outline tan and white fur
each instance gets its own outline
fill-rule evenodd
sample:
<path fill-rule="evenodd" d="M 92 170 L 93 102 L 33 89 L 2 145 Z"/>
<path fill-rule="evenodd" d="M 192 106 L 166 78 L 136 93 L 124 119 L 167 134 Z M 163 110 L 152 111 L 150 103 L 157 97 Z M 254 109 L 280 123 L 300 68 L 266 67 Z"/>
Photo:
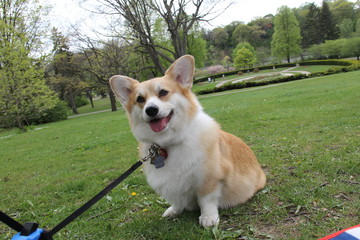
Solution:
<path fill-rule="evenodd" d="M 131 78 L 119 75 L 113 76 L 110 80 L 111 88 L 126 110 L 133 133 L 136 138 L 140 143 L 140 153 L 143 157 L 148 154 L 148 150 L 154 142 L 167 151 L 168 155 L 164 167 L 158 169 L 147 161 L 143 166 L 148 182 L 153 189 L 172 205 L 164 212 L 163 217 L 172 217 L 181 213 L 185 210 L 193 210 L 200 209 L 201 213 L 199 221 L 202 226 L 212 226 L 219 223 L 219 217 L 218 208 L 227 208 L 245 202 L 259 190 L 263 188 L 266 182 L 266 178 L 252 150 L 240 139 L 235 136 L 221 130 L 216 121 L 204 112 L 197 99 L 191 91 L 194 71 L 194 60 L 192 56 L 186 55 L 175 61 L 166 72 L 163 77 L 155 78 L 141 83 Z"/>

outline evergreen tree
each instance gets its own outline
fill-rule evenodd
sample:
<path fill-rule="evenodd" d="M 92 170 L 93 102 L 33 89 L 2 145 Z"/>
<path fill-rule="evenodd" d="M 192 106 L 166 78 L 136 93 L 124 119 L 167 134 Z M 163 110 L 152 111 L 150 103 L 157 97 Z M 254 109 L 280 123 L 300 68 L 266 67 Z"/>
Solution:
<path fill-rule="evenodd" d="M 321 42 L 323 42 L 326 40 L 333 40 L 338 38 L 338 31 L 332 12 L 330 11 L 328 3 L 325 1 L 323 1 L 322 4 L 319 17 L 319 34 L 321 37 Z"/>
<path fill-rule="evenodd" d="M 314 44 L 318 44 L 322 42 L 321 35 L 319 32 L 320 21 L 319 20 L 320 11 L 318 7 L 313 3 L 312 3 L 308 5 L 308 11 L 305 18 L 304 25 L 302 43 L 303 47 L 306 48 Z"/>
<path fill-rule="evenodd" d="M 273 38 L 271 44 L 272 56 L 276 58 L 281 59 L 286 58 L 287 62 L 290 62 L 290 57 L 293 55 L 299 54 L 301 51 L 300 45 L 301 37 L 299 25 L 297 20 L 294 14 L 290 8 L 286 6 L 283 6 L 278 9 L 278 13 L 276 15 L 274 19 L 274 31 Z"/>

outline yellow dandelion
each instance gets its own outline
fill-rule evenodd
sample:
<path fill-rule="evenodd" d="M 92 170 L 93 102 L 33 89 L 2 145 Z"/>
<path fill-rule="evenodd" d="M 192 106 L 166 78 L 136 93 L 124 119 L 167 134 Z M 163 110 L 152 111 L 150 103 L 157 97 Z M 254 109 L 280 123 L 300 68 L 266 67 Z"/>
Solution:
<path fill-rule="evenodd" d="M 131 195 L 132 196 L 136 196 L 138 194 L 136 192 L 132 192 Z"/>
<path fill-rule="evenodd" d="M 149 211 L 149 210 L 145 208 L 144 210 L 143 208 L 143 212 L 145 212 Z"/>

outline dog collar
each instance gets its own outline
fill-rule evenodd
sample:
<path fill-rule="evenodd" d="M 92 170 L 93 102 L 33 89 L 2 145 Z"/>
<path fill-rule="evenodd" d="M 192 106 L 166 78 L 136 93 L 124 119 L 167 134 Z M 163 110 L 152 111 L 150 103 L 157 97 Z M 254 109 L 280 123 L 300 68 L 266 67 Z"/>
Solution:
<path fill-rule="evenodd" d="M 165 163 L 165 161 L 167 158 L 168 154 L 166 150 L 161 148 L 158 151 L 157 155 L 153 158 L 151 159 L 150 163 L 154 165 L 158 169 L 164 167 Z"/>

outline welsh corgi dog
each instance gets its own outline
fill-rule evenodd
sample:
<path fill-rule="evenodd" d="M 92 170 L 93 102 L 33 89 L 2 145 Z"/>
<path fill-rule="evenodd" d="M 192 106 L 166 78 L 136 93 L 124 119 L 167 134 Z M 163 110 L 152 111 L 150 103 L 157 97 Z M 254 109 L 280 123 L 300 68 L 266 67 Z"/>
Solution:
<path fill-rule="evenodd" d="M 181 214 L 185 209 L 190 211 L 200 209 L 199 223 L 206 228 L 219 224 L 219 208 L 228 208 L 245 202 L 266 185 L 266 177 L 253 152 L 242 140 L 235 136 L 222 130 L 217 122 L 204 112 L 197 99 L 191 90 L 194 71 L 194 58 L 188 54 L 177 59 L 169 68 L 163 77 L 148 80 L 141 83 L 129 77 L 120 75 L 113 76 L 109 81 L 112 89 L 126 111 L 133 134 L 139 142 L 140 156 L 145 157 L 153 143 L 159 145 L 164 153 L 158 163 L 144 162 L 143 168 L 148 184 L 171 205 L 161 216 L 165 217 L 172 217 Z"/>

